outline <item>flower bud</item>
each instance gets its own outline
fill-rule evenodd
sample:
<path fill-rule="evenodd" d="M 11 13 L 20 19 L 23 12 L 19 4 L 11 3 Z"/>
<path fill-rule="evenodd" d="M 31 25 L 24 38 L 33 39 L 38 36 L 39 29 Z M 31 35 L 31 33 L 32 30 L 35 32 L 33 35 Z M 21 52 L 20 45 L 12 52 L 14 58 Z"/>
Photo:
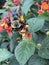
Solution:
<path fill-rule="evenodd" d="M 39 49 L 40 47 L 41 49 L 41 44 L 39 42 L 36 47 Z"/>
<path fill-rule="evenodd" d="M 49 31 L 48 32 L 47 30 L 46 35 L 49 36 Z"/>

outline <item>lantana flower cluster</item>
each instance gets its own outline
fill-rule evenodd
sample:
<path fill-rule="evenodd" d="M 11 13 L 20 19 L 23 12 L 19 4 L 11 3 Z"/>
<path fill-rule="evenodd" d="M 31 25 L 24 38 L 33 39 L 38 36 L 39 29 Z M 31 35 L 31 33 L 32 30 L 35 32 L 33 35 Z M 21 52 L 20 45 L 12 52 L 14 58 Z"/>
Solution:
<path fill-rule="evenodd" d="M 36 3 L 36 7 L 37 5 L 39 7 L 38 14 L 42 14 L 46 12 L 45 11 L 49 12 L 49 0 L 43 0 L 41 4 L 40 5 L 37 1 Z"/>
<path fill-rule="evenodd" d="M 29 40 L 31 38 L 31 34 L 32 33 L 28 32 L 28 26 L 29 26 L 26 21 L 22 13 L 21 8 L 21 4 L 20 6 L 21 2 L 20 0 L 13 0 L 14 4 L 17 6 L 19 6 L 19 9 L 18 10 L 16 9 L 12 11 L 9 9 L 8 13 L 3 17 L 1 22 L 0 23 L 0 31 L 1 33 L 4 29 L 8 34 L 13 34 L 13 32 L 15 32 L 19 31 L 19 32 L 22 36 L 22 38 L 27 37 L 28 37 Z"/>

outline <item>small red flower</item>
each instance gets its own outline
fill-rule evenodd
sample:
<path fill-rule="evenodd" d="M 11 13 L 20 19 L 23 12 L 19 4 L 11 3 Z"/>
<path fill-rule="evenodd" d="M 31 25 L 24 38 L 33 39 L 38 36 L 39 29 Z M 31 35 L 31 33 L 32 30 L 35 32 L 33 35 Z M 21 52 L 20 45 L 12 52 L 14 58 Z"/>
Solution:
<path fill-rule="evenodd" d="M 39 10 L 38 13 L 39 14 L 43 14 L 45 12 L 43 10 Z"/>
<path fill-rule="evenodd" d="M 16 5 L 20 5 L 21 4 L 21 0 L 13 0 L 14 4 Z"/>
<path fill-rule="evenodd" d="M 31 37 L 31 33 L 28 33 L 27 36 L 28 39 L 32 38 Z"/>
<path fill-rule="evenodd" d="M 3 17 L 2 20 L 3 22 L 7 22 L 7 18 L 5 17 Z"/>
<path fill-rule="evenodd" d="M 3 29 L 3 27 L 1 21 L 0 24 L 0 33 Z"/>
<path fill-rule="evenodd" d="M 8 34 L 12 34 L 12 28 L 10 27 L 8 27 L 6 31 L 7 31 Z"/>
<path fill-rule="evenodd" d="M 11 17 L 12 15 L 12 13 L 9 13 L 5 16 L 7 17 Z"/>
<path fill-rule="evenodd" d="M 47 2 L 49 2 L 49 0 L 44 0 Z"/>
<path fill-rule="evenodd" d="M 41 5 L 37 2 L 34 4 L 39 7 L 41 7 Z"/>
<path fill-rule="evenodd" d="M 11 22 L 9 15 L 10 16 L 8 13 L 5 17 L 2 18 L 2 22 L 7 23 Z M 7 16 L 7 17 L 6 17 Z"/>

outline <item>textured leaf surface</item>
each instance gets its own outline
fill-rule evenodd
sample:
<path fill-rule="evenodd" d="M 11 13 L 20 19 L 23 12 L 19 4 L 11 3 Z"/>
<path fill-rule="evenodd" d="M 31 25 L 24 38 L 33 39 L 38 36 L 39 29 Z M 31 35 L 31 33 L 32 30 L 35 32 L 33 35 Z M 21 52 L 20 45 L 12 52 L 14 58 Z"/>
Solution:
<path fill-rule="evenodd" d="M 36 32 L 42 28 L 44 24 L 44 19 L 39 17 L 35 18 L 32 18 L 27 21 L 29 25 L 29 28 L 28 28 L 30 32 Z"/>
<path fill-rule="evenodd" d="M 1 62 L 11 57 L 12 56 L 14 55 L 12 54 L 6 49 L 1 49 L 0 47 L 0 62 Z"/>
<path fill-rule="evenodd" d="M 17 39 L 18 37 L 19 39 L 20 35 L 18 32 L 16 32 L 12 34 L 10 42 L 10 50 L 12 53 L 14 49 L 17 44 L 18 44 Z"/>
<path fill-rule="evenodd" d="M 31 57 L 28 63 L 28 65 L 45 65 L 46 64 L 45 60 L 41 58 L 37 55 L 35 55 Z"/>
<path fill-rule="evenodd" d="M 47 59 L 49 59 L 49 37 L 47 37 L 47 38 L 43 40 L 42 45 L 43 46 L 39 49 L 38 54 L 40 57 Z"/>
<path fill-rule="evenodd" d="M 17 46 L 15 50 L 15 54 L 16 58 L 21 65 L 24 65 L 28 60 L 34 53 L 35 49 L 35 44 L 32 40 L 24 39 L 24 40 L 20 42 L 18 46 Z"/>
<path fill-rule="evenodd" d="M 25 0 L 23 5 L 22 8 L 22 12 L 26 14 L 28 13 L 28 11 L 32 4 L 34 4 L 34 1 L 32 0 Z"/>

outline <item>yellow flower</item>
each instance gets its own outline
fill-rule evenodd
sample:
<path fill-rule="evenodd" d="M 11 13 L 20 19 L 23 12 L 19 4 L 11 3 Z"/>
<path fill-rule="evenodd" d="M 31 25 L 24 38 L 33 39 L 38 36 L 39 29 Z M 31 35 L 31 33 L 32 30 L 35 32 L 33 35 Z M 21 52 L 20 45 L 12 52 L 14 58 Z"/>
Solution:
<path fill-rule="evenodd" d="M 23 29 L 19 32 L 24 33 L 27 31 L 24 29 Z"/>
<path fill-rule="evenodd" d="M 24 21 L 24 17 L 25 16 L 21 15 L 19 20 L 22 21 Z"/>
<path fill-rule="evenodd" d="M 5 24 L 6 23 L 2 23 L 1 26 L 4 26 Z"/>
<path fill-rule="evenodd" d="M 11 25 L 12 28 L 17 28 L 13 25 Z"/>

